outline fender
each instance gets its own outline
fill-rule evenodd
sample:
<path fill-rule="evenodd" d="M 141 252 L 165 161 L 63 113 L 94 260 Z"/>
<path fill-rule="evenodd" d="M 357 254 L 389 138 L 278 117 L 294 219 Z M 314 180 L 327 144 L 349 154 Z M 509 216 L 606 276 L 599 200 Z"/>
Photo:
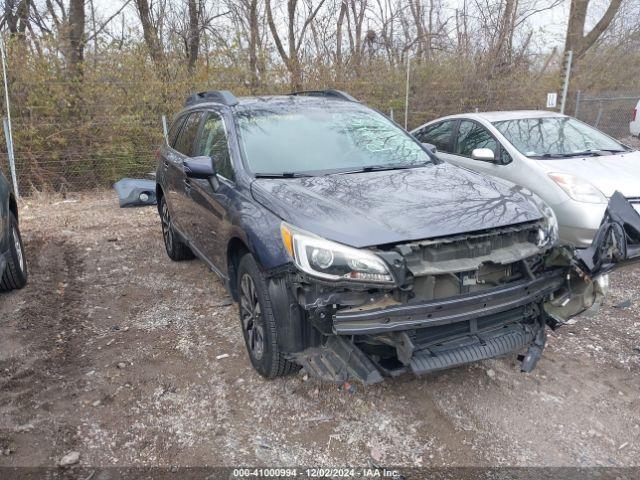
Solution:
<path fill-rule="evenodd" d="M 238 238 L 243 241 L 250 251 L 256 258 L 263 270 L 268 271 L 290 262 L 289 257 L 281 238 L 280 227 L 281 219 L 264 207 L 248 202 L 243 202 L 238 212 L 236 218 L 232 219 L 229 242 L 234 238 Z"/>

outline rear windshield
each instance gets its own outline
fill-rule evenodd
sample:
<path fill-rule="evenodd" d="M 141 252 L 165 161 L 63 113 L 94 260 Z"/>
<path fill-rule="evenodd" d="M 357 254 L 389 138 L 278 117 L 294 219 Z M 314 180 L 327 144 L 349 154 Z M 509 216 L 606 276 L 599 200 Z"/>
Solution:
<path fill-rule="evenodd" d="M 559 158 L 579 155 L 583 153 L 606 152 L 618 152 L 627 150 L 625 146 L 598 130 L 570 117 L 548 117 L 546 118 L 538 118 L 518 119 L 494 122 L 493 124 L 519 152 L 529 157 L 550 158 Z"/>
<path fill-rule="evenodd" d="M 348 171 L 365 167 L 404 166 L 421 165 L 432 162 L 419 143 L 381 114 L 355 103 L 334 101 L 319 104 L 295 103 L 287 104 L 286 108 L 281 104 L 238 113 L 237 118 L 240 140 L 249 169 L 256 174 L 304 173 L 309 174 Z"/>

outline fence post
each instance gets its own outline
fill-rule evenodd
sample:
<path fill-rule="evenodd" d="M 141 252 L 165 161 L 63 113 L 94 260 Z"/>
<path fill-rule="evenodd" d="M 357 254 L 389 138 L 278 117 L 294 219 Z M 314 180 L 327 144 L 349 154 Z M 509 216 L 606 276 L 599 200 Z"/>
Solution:
<path fill-rule="evenodd" d="M 578 90 L 576 96 L 576 104 L 574 113 L 574 117 L 578 118 L 579 110 L 580 106 L 581 94 L 581 90 Z"/>
<path fill-rule="evenodd" d="M 6 61 L 6 55 L 2 36 L 0 34 L 0 54 L 2 62 L 5 94 L 5 100 L 6 104 L 7 116 L 3 118 L 3 124 L 7 146 L 10 170 L 14 189 L 15 197 L 20 198 L 19 194 L 16 174 L 14 153 L 13 146 L 12 130 L 8 84 Z"/>

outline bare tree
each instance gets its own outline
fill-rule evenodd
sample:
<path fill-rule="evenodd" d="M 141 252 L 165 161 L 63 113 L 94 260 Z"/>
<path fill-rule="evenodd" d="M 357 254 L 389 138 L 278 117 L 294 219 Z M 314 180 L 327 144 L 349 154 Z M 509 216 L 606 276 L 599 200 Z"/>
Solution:
<path fill-rule="evenodd" d="M 144 40 L 152 60 L 155 65 L 158 72 L 162 78 L 166 78 L 167 74 L 166 58 L 164 50 L 158 31 L 157 25 L 153 17 L 151 8 L 148 0 L 135 0 L 135 1 L 143 32 Z"/>
<path fill-rule="evenodd" d="M 343 27 L 344 21 L 348 11 L 348 7 L 347 0 L 341 0 L 339 12 L 337 20 L 336 29 L 336 50 L 335 59 L 337 68 L 341 69 L 343 65 L 342 43 L 343 37 Z"/>
<path fill-rule="evenodd" d="M 367 8 L 367 0 L 349 0 L 349 10 L 350 14 L 347 15 L 347 19 L 349 28 L 349 37 L 351 49 L 351 54 L 354 66 L 358 69 L 361 65 L 362 61 L 364 43 L 363 32 L 363 25 Z"/>
<path fill-rule="evenodd" d="M 6 24 L 11 36 L 17 36 L 23 39 L 29 23 L 29 16 L 32 5 L 32 0 L 5 0 L 4 12 L 0 18 L 0 27 L 2 27 Z"/>
<path fill-rule="evenodd" d="M 301 8 L 305 12 L 298 11 L 299 0 L 287 0 L 287 41 L 288 49 L 286 50 L 283 42 L 280 36 L 272 10 L 271 0 L 266 0 L 266 6 L 267 20 L 269 28 L 273 37 L 276 48 L 290 75 L 290 85 L 293 90 L 300 90 L 302 86 L 301 48 L 304 40 L 307 29 L 318 13 L 325 0 L 319 0 L 314 8 L 312 2 L 305 8 Z M 303 25 L 299 26 L 298 16 L 302 17 L 300 21 Z"/>
<path fill-rule="evenodd" d="M 593 28 L 589 32 L 585 34 L 585 28 L 590 0 L 571 0 L 571 4 L 565 46 L 565 51 L 573 50 L 574 60 L 582 58 L 609 26 L 620 8 L 623 0 L 611 0 L 608 7 L 603 15 Z"/>
<path fill-rule="evenodd" d="M 188 25 L 186 42 L 186 50 L 188 62 L 188 71 L 193 73 L 198 56 L 200 44 L 200 24 L 203 11 L 203 2 L 196 0 L 187 0 L 188 6 Z"/>
<path fill-rule="evenodd" d="M 81 79 L 83 75 L 83 67 L 82 63 L 84 59 L 85 33 L 85 0 L 70 0 L 68 20 L 69 20 L 68 31 L 68 50 L 67 59 L 69 72 L 74 79 Z"/>
<path fill-rule="evenodd" d="M 425 24 L 424 6 L 422 0 L 409 0 L 409 5 L 416 31 L 416 39 L 417 43 L 416 60 L 421 61 L 430 56 L 430 47 L 428 44 L 428 39 L 430 35 L 430 32 L 428 28 Z"/>
<path fill-rule="evenodd" d="M 250 78 L 251 89 L 254 93 L 259 88 L 260 82 L 260 74 L 258 62 L 258 51 L 260 40 L 258 13 L 258 0 L 244 0 L 248 18 L 249 30 L 249 67 L 251 79 Z"/>

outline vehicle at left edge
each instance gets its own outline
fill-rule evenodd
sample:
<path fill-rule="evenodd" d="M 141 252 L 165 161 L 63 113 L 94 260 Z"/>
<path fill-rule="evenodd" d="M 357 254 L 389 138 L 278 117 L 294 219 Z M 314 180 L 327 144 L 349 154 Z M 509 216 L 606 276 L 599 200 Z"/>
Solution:
<path fill-rule="evenodd" d="M 0 293 L 22 288 L 26 285 L 28 277 L 28 268 L 19 227 L 19 215 L 16 197 L 10 184 L 4 175 L 0 170 Z"/>

